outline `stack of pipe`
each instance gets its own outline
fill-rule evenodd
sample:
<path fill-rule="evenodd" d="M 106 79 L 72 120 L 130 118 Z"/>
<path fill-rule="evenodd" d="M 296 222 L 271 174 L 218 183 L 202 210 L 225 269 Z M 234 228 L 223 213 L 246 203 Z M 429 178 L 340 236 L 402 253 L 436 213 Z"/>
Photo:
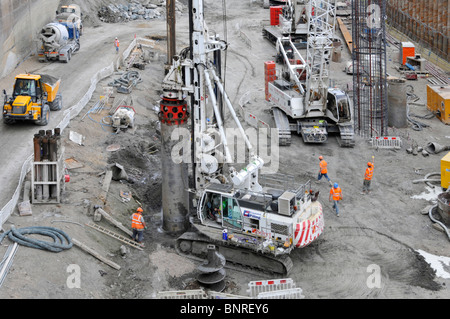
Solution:
<path fill-rule="evenodd" d="M 56 164 L 44 165 L 39 164 L 32 167 L 35 171 L 35 182 L 57 182 L 57 174 L 58 166 L 57 162 L 61 154 L 61 137 L 59 128 L 55 128 L 53 133 L 52 130 L 41 130 L 36 134 L 35 134 L 33 139 L 34 149 L 34 162 L 51 162 Z M 38 184 L 36 187 L 36 198 L 38 201 L 47 200 L 57 197 L 57 184 Z"/>

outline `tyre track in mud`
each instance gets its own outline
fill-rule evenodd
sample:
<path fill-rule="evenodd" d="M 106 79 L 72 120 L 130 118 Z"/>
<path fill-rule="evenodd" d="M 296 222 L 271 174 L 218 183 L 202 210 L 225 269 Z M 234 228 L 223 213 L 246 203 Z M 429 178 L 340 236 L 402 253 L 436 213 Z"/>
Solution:
<path fill-rule="evenodd" d="M 236 56 L 237 60 L 239 60 L 244 66 L 245 70 L 244 72 L 240 72 L 242 75 L 241 79 L 239 83 L 236 88 L 232 103 L 232 105 L 237 105 L 237 101 L 240 97 L 241 96 L 240 91 L 241 87 L 246 79 L 250 79 L 249 78 L 250 75 L 253 79 L 254 78 L 256 73 L 255 68 L 250 61 L 250 59 L 244 55 L 237 52 L 233 50 L 229 51 L 229 52 Z"/>

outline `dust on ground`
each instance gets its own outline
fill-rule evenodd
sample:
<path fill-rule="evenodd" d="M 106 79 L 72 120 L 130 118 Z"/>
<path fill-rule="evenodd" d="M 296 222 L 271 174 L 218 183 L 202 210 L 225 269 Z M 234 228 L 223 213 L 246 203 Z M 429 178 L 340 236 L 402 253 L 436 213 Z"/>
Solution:
<path fill-rule="evenodd" d="M 154 108 L 158 103 L 164 71 L 165 55 L 164 38 L 158 38 L 159 48 L 153 48 L 154 58 L 141 73 L 143 81 L 134 88 L 127 101 L 136 109 L 136 127 L 115 134 L 104 122 L 108 110 L 82 118 L 104 93 L 103 89 L 117 74 L 101 81 L 91 101 L 63 133 L 66 158 L 73 158 L 83 166 L 70 171 L 70 182 L 66 184 L 61 205 L 33 205 L 33 216 L 12 215 L 3 227 L 8 230 L 13 224 L 17 228 L 33 225 L 58 227 L 122 267 L 115 270 L 76 247 L 58 254 L 20 246 L 13 265 L 0 291 L 0 298 L 126 298 L 152 298 L 159 291 L 199 288 L 195 280 L 199 263 L 178 255 L 174 248 L 175 238 L 161 231 L 161 164 L 159 154 L 158 116 Z M 291 146 L 280 148 L 279 172 L 293 175 L 300 181 L 311 180 L 314 188 L 320 190 L 319 199 L 323 205 L 325 214 L 325 229 L 323 235 L 309 246 L 290 254 L 295 266 L 289 275 L 307 298 L 449 298 L 448 281 L 436 276 L 434 271 L 416 251 L 420 249 L 436 255 L 448 255 L 448 242 L 442 233 L 434 230 L 428 216 L 420 214 L 430 203 L 425 200 L 412 199 L 411 195 L 423 193 L 426 185 L 411 183 L 427 173 L 439 170 L 440 155 L 414 156 L 405 152 L 405 148 L 414 142 L 422 146 L 431 140 L 448 146 L 448 128 L 436 119 L 429 119 L 431 126 L 419 132 L 409 129 L 391 129 L 390 134 L 403 137 L 404 145 L 401 150 L 374 150 L 365 139 L 358 137 L 353 149 L 340 148 L 333 139 L 321 146 L 303 144 L 300 137 L 294 135 Z M 227 10 L 230 46 L 227 52 L 227 90 L 235 106 L 245 92 L 256 91 L 264 87 L 263 62 L 273 58 L 275 50 L 261 35 L 260 22 L 268 19 L 269 13 L 256 3 L 230 1 Z M 93 207 L 102 203 L 103 209 L 124 225 L 130 225 L 130 216 L 138 206 L 144 207 L 144 217 L 150 226 L 144 233 L 145 248 L 141 251 L 120 242 L 86 226 L 93 218 Z M 316 180 L 319 154 L 328 160 L 331 180 L 339 182 L 344 194 L 341 217 L 335 217 L 328 199 L 329 186 L 325 182 Z M 265 275 L 227 269 L 227 293 L 246 295 L 248 281 L 271 278 Z M 99 202 L 106 165 L 116 163 L 122 165 L 129 179 L 111 182 L 105 203 Z M 365 164 L 375 156 L 375 172 L 371 196 L 360 195 Z M 206 19 L 210 27 L 222 30 L 221 11 L 220 3 L 206 0 Z M 261 93 L 246 105 L 248 110 L 267 118 L 268 105 Z M 331 63 L 333 79 L 338 86 L 345 86 L 352 78 L 342 72 L 344 63 Z M 75 264 L 81 268 L 81 283 L 79 288 L 70 288 L 68 267 Z M 179 50 L 187 44 L 186 32 L 187 15 L 179 18 Z M 424 103 L 426 79 L 421 78 L 412 84 L 416 93 Z M 253 39 L 251 48 L 245 46 L 234 28 L 237 24 Z M 372 271 L 378 266 L 381 273 L 380 287 L 374 288 L 368 284 Z M 86 138 L 83 147 L 69 140 L 68 135 L 71 130 L 81 134 Z M 95 29 L 114 28 L 119 32 L 119 27 L 96 22 Z M 129 202 L 122 201 L 120 191 L 134 195 Z M 98 224 L 121 233 L 103 218 Z M 394 66 L 397 52 L 391 47 L 388 53 Z M 155 36 L 150 28 L 141 32 L 141 36 Z M 416 113 L 427 113 L 423 107 L 414 107 Z M 349 59 L 349 53 L 343 49 L 342 61 Z M 112 145 L 118 146 L 114 152 L 107 148 Z M 388 72 L 395 75 L 396 69 L 391 67 Z"/>

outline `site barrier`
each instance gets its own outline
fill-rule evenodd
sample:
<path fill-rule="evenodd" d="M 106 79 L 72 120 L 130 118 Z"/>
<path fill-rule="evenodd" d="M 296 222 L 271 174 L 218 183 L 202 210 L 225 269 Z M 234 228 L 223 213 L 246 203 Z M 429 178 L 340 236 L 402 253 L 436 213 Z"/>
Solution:
<path fill-rule="evenodd" d="M 259 294 L 267 292 L 272 292 L 280 290 L 291 289 L 296 288 L 295 284 L 291 278 L 286 278 L 284 279 L 278 279 L 259 281 L 253 281 L 249 282 L 247 292 L 249 296 L 254 298 L 259 296 Z"/>
<path fill-rule="evenodd" d="M 75 118 L 90 100 L 94 92 L 99 81 L 113 74 L 115 70 L 117 70 L 122 62 L 127 58 L 130 53 L 137 44 L 137 40 L 135 37 L 128 47 L 123 53 L 121 58 L 112 63 L 108 66 L 98 71 L 91 79 L 91 84 L 82 98 L 74 105 L 65 111 L 63 119 L 55 127 L 60 128 L 62 134 L 64 128 L 69 124 L 71 119 Z M 34 158 L 34 154 L 31 154 L 24 162 L 21 169 L 18 185 L 11 199 L 0 211 L 0 228 L 3 229 L 3 225 L 13 213 L 17 205 L 25 178 L 28 173 L 31 169 L 31 164 Z"/>
<path fill-rule="evenodd" d="M 218 292 L 212 291 L 206 291 L 202 289 L 196 289 L 194 290 L 186 290 L 170 291 L 158 292 L 156 295 L 156 299 L 251 299 L 251 297 L 232 294 Z"/>
<path fill-rule="evenodd" d="M 156 299 L 301 299 L 305 298 L 302 294 L 302 289 L 297 287 L 291 278 L 287 278 L 285 279 L 279 279 L 259 281 L 251 281 L 248 285 L 249 289 L 247 290 L 248 296 L 230 294 L 201 289 L 158 292 L 156 295 Z"/>
<path fill-rule="evenodd" d="M 268 129 L 268 133 L 270 137 L 270 125 L 260 119 L 254 114 L 246 110 L 245 107 L 246 104 L 249 103 L 252 98 L 252 94 L 262 94 L 261 92 L 265 89 L 259 89 L 255 90 L 249 91 L 243 94 L 238 103 L 241 117 L 243 118 L 246 123 L 255 128 L 264 128 Z"/>
<path fill-rule="evenodd" d="M 251 299 L 250 297 L 246 296 L 237 295 L 233 294 L 223 293 L 211 291 L 208 291 L 208 297 L 211 299 Z"/>
<path fill-rule="evenodd" d="M 370 142 L 372 146 L 372 147 L 376 148 L 395 149 L 400 149 L 402 145 L 402 141 L 400 137 L 372 137 Z"/>
<path fill-rule="evenodd" d="M 262 292 L 257 295 L 257 299 L 302 299 L 306 297 L 302 294 L 302 289 L 300 288 L 291 288 L 293 289 L 288 289 L 278 290 L 274 291 Z"/>
<path fill-rule="evenodd" d="M 203 289 L 196 289 L 194 290 L 186 290 L 172 291 L 168 291 L 158 292 L 156 296 L 156 299 L 208 299 L 208 297 L 206 293 Z"/>

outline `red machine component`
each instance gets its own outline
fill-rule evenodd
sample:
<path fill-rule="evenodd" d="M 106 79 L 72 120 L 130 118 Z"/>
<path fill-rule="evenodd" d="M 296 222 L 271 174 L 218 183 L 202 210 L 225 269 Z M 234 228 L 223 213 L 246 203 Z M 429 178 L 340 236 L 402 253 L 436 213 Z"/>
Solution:
<path fill-rule="evenodd" d="M 180 100 L 166 97 L 162 97 L 161 101 L 160 106 L 159 118 L 161 122 L 167 125 L 180 125 L 185 123 L 188 118 L 187 106 L 187 102 L 184 100 Z"/>
<path fill-rule="evenodd" d="M 283 7 L 281 6 L 271 6 L 270 9 L 270 25 L 275 26 L 275 25 L 279 25 L 280 21 L 279 19 L 279 15 L 283 13 L 282 12 Z"/>

